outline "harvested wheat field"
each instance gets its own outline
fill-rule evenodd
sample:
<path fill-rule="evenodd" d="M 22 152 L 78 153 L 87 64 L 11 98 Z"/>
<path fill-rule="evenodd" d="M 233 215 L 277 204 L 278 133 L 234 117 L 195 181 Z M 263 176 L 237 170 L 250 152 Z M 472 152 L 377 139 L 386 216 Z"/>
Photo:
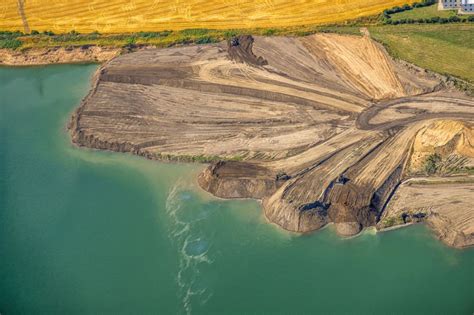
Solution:
<path fill-rule="evenodd" d="M 220 198 L 261 198 L 266 218 L 287 230 L 307 233 L 334 221 L 341 236 L 358 234 L 362 228 L 378 224 L 391 197 L 401 182 L 409 176 L 418 176 L 416 172 L 420 167 L 414 162 L 436 153 L 436 164 L 431 166 L 438 176 L 451 175 L 459 176 L 471 170 L 473 154 L 472 124 L 474 120 L 474 100 L 467 95 L 448 87 L 443 77 L 392 60 L 384 49 L 367 36 L 360 37 L 331 34 L 317 34 L 307 37 L 264 37 L 240 36 L 215 44 L 144 50 L 112 59 L 97 72 L 93 88 L 71 119 L 70 128 L 75 144 L 94 148 L 133 153 L 152 159 L 183 161 L 214 161 L 198 178 L 200 186 Z M 471 245 L 473 238 L 467 237 L 454 244 L 459 247 Z M 450 221 L 439 221 L 435 229 L 451 229 Z M 468 208 L 474 206 L 469 194 L 461 195 Z M 472 222 L 473 212 L 463 212 L 468 218 L 462 222 Z M 433 142 L 433 134 L 440 140 Z"/>
<path fill-rule="evenodd" d="M 74 30 L 81 32 L 99 31 L 105 33 L 124 33 L 142 31 L 175 30 L 190 28 L 210 28 L 215 29 L 277 27 L 337 22 L 380 13 L 387 8 L 407 3 L 407 0 L 340 0 L 336 1 L 316 0 L 227 0 L 220 1 L 212 0 L 115 0 L 105 1 L 93 0 L 89 1 L 55 0 L 7 0 L 0 2 L 0 30 L 36 30 L 40 31 L 49 30 L 56 32 L 67 32 Z"/>

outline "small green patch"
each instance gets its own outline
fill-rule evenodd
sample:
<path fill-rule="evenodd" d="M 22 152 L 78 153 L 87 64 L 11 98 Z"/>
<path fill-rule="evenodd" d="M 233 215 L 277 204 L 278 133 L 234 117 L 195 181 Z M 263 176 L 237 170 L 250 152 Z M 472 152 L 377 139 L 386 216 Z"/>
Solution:
<path fill-rule="evenodd" d="M 464 170 L 470 175 L 474 175 L 474 167 L 464 167 Z"/>
<path fill-rule="evenodd" d="M 228 31 L 224 31 L 224 37 L 227 39 L 234 37 L 240 34 L 239 33 L 237 30 L 226 30 Z"/>
<path fill-rule="evenodd" d="M 426 161 L 425 161 L 423 169 L 424 169 L 425 173 L 429 175 L 433 175 L 437 173 L 439 169 L 439 165 L 442 161 L 442 160 L 441 156 L 435 153 L 427 157 Z"/>
<path fill-rule="evenodd" d="M 386 228 L 403 224 L 405 223 L 402 217 L 401 216 L 399 217 L 391 217 L 383 219 L 382 222 L 381 221 L 383 227 Z"/>
<path fill-rule="evenodd" d="M 161 38 L 169 36 L 172 32 L 173 31 L 162 31 L 160 32 L 141 32 L 135 33 L 135 35 L 136 37 L 148 39 L 153 38 Z"/>
<path fill-rule="evenodd" d="M 276 34 L 277 30 L 275 29 L 266 29 L 262 31 L 262 35 L 267 36 L 271 36 Z"/>
<path fill-rule="evenodd" d="M 17 31 L 17 32 L 4 31 L 0 32 L 0 48 L 12 49 L 16 49 L 22 46 L 23 43 L 18 38 L 24 35 L 23 33 Z"/>
<path fill-rule="evenodd" d="M 207 44 L 217 42 L 217 40 L 209 36 L 207 36 L 199 38 L 194 41 L 197 44 Z"/>
<path fill-rule="evenodd" d="M 0 48 L 12 49 L 16 49 L 22 46 L 22 42 L 20 40 L 14 39 L 6 39 L 4 40 L 0 40 Z"/>
<path fill-rule="evenodd" d="M 179 33 L 184 36 L 203 36 L 209 34 L 210 30 L 208 29 L 186 29 L 179 32 Z"/>

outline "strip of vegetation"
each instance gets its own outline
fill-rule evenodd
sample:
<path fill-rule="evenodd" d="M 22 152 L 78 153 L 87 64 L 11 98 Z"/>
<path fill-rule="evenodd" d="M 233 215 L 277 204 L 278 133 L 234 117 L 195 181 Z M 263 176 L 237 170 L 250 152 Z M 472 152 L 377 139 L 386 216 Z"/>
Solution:
<path fill-rule="evenodd" d="M 242 156 L 224 157 L 212 155 L 211 156 L 207 155 L 178 155 L 168 154 L 156 153 L 155 155 L 156 159 L 166 161 L 170 161 L 196 163 L 210 163 L 224 160 L 227 161 L 243 161 L 244 158 Z"/>
<path fill-rule="evenodd" d="M 176 45 L 191 44 L 204 44 L 215 43 L 238 35 L 247 34 L 267 36 L 305 36 L 319 32 L 329 32 L 360 35 L 359 29 L 349 26 L 335 26 L 310 26 L 292 27 L 276 29 L 244 29 L 222 30 L 200 29 L 189 29 L 178 31 L 142 32 L 126 34 L 101 34 L 98 32 L 94 32 L 86 34 L 81 34 L 74 30 L 63 34 L 56 34 L 51 31 L 38 32 L 34 30 L 29 34 L 25 34 L 21 32 L 0 32 L 0 48 L 17 49 L 21 49 L 55 47 L 78 47 L 88 45 L 94 45 L 104 47 L 121 47 L 129 49 L 137 47 L 145 46 L 168 47 Z"/>
<path fill-rule="evenodd" d="M 407 4 L 382 11 L 382 24 L 391 24 L 395 25 L 402 24 L 412 24 L 417 23 L 421 24 L 425 23 L 429 24 L 434 23 L 446 24 L 447 23 L 470 22 L 474 22 L 474 16 L 458 16 L 454 10 L 440 11 L 437 8 L 437 0 L 425 0 L 421 2 L 416 2 L 411 5 Z"/>
<path fill-rule="evenodd" d="M 0 32 L 0 48 L 9 49 L 15 49 L 19 48 L 22 44 L 22 42 L 18 38 L 24 35 L 20 32 L 11 32 L 5 31 L 7 32 Z"/>
<path fill-rule="evenodd" d="M 382 220 L 381 223 L 382 228 L 387 228 L 404 224 L 405 223 L 401 217 L 401 216 L 399 217 L 389 217 Z"/>
<path fill-rule="evenodd" d="M 410 5 L 411 4 L 405 4 L 402 6 L 396 6 L 390 9 L 384 10 L 383 13 L 384 17 L 388 18 L 392 17 L 390 15 L 414 9 L 415 8 L 419 8 L 429 6 L 436 4 L 437 0 L 424 0 L 421 2 L 416 2 Z"/>

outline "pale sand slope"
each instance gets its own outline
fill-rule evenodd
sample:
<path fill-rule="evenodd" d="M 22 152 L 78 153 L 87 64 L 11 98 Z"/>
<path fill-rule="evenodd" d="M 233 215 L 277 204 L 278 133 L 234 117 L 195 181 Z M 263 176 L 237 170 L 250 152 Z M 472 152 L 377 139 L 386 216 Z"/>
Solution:
<path fill-rule="evenodd" d="M 470 124 L 464 123 L 459 121 L 445 120 L 437 121 L 423 128 L 418 132 L 413 145 L 413 153 L 411 157 L 409 171 L 414 173 L 423 171 L 423 164 L 430 155 L 436 154 L 440 159 L 447 160 L 439 171 L 443 172 L 447 172 L 451 170 L 455 170 L 467 165 L 469 166 L 473 165 L 474 157 L 474 127 Z M 461 161 L 455 157 L 465 157 Z"/>
<path fill-rule="evenodd" d="M 414 67 L 409 68 L 391 60 L 383 48 L 366 37 L 319 34 L 302 38 L 278 37 L 260 37 L 240 36 L 233 42 L 208 45 L 146 50 L 112 59 L 98 71 L 93 89 L 72 118 L 70 126 L 74 143 L 95 148 L 134 153 L 154 159 L 195 161 L 228 160 L 210 165 L 199 177 L 199 184 L 209 192 L 224 198 L 262 198 L 266 218 L 287 230 L 305 232 L 317 229 L 329 222 L 335 222 L 337 231 L 344 235 L 354 235 L 364 227 L 376 224 L 394 190 L 405 176 L 415 136 L 420 129 L 427 128 L 437 119 L 455 119 L 463 121 L 474 121 L 472 98 L 445 87 L 443 78 Z M 401 111 L 403 115 L 386 115 L 391 110 Z M 424 112 L 413 115 L 422 105 Z M 425 108 L 431 101 L 437 106 Z"/>

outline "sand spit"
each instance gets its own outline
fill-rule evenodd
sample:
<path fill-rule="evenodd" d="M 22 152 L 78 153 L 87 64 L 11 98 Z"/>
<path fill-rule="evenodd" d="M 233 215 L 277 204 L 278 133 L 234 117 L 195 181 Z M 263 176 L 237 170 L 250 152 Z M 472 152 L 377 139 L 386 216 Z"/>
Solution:
<path fill-rule="evenodd" d="M 435 121 L 448 120 L 454 125 L 461 123 L 468 130 L 474 120 L 474 102 L 472 98 L 446 87 L 442 78 L 415 67 L 407 67 L 391 59 L 383 48 L 369 38 L 331 34 L 318 34 L 302 38 L 242 36 L 217 44 L 146 50 L 117 57 L 99 69 L 93 88 L 71 119 L 70 127 L 73 141 L 82 146 L 138 154 L 151 159 L 213 162 L 198 178 L 201 187 L 217 196 L 225 198 L 261 198 L 266 218 L 287 230 L 307 233 L 334 221 L 337 232 L 345 236 L 359 233 L 362 228 L 379 224 L 387 204 L 403 179 L 407 177 L 416 136 L 422 130 L 429 135 Z M 471 151 L 472 142 L 464 141 L 464 148 L 454 152 L 462 157 Z M 451 137 L 459 137 L 459 132 L 452 132 Z M 436 230 L 443 224 L 431 224 Z M 468 199 L 472 209 L 472 198 Z"/>

